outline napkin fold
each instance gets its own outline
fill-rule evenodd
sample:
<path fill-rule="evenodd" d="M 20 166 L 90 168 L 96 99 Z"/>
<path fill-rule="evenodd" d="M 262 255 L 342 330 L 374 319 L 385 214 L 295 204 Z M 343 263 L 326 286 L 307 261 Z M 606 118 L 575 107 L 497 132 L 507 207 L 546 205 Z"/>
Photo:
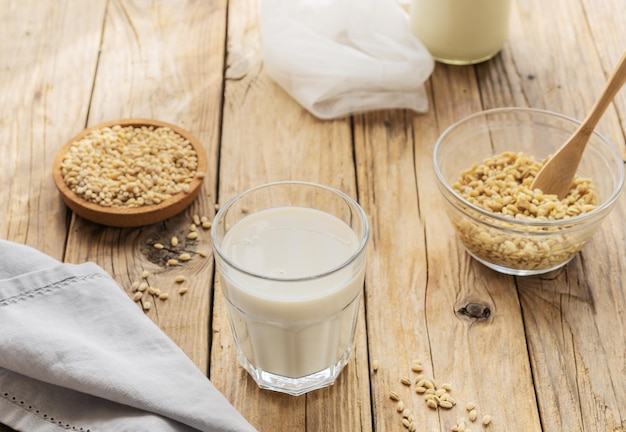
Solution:
<path fill-rule="evenodd" d="M 20 431 L 33 432 L 63 430 L 90 432 L 109 431 L 121 432 L 254 431 L 253 427 L 237 412 L 187 356 L 144 314 L 105 271 L 93 263 L 64 264 L 27 246 L 0 240 L 0 422 Z"/>

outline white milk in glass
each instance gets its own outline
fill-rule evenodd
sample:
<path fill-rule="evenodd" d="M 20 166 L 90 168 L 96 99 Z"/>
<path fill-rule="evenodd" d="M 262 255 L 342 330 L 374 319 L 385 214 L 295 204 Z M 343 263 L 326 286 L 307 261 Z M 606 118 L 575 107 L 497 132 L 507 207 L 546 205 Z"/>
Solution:
<path fill-rule="evenodd" d="M 360 301 L 365 271 L 364 256 L 352 261 L 337 271 L 338 266 L 349 261 L 359 248 L 359 238 L 347 224 L 334 216 L 315 209 L 300 207 L 278 207 L 260 211 L 246 216 L 228 230 L 222 243 L 223 253 L 233 264 L 251 274 L 227 268 L 221 268 L 222 283 L 229 304 L 233 331 L 244 362 L 254 369 L 289 378 L 299 378 L 333 367 L 343 367 L 351 353 L 356 319 Z M 316 277 L 329 272 L 326 276 Z"/>
<path fill-rule="evenodd" d="M 460 64 L 476 63 L 487 60 L 497 54 L 504 45 L 508 37 L 511 0 L 412 0 L 410 8 L 410 26 L 413 33 L 424 45 L 435 59 L 445 63 Z"/>

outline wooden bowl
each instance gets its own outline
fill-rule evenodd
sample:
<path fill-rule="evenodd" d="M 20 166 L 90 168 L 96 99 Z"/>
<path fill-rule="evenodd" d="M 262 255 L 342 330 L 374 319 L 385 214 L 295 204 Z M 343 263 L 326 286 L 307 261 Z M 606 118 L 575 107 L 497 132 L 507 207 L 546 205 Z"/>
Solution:
<path fill-rule="evenodd" d="M 191 204 L 199 192 L 203 181 L 203 176 L 197 176 L 192 179 L 188 193 L 181 192 L 159 203 L 132 208 L 120 207 L 105 207 L 86 200 L 70 189 L 64 181 L 61 171 L 61 164 L 63 160 L 73 143 L 81 139 L 94 130 L 117 125 L 139 127 L 144 126 L 167 127 L 188 140 L 197 154 L 198 162 L 197 172 L 207 173 L 207 158 L 203 147 L 196 137 L 190 133 L 174 125 L 155 120 L 133 118 L 102 123 L 86 129 L 73 138 L 61 148 L 53 163 L 52 172 L 55 184 L 67 206 L 78 215 L 90 221 L 104 225 L 116 227 L 136 227 L 156 223 L 171 217 L 181 212 Z"/>

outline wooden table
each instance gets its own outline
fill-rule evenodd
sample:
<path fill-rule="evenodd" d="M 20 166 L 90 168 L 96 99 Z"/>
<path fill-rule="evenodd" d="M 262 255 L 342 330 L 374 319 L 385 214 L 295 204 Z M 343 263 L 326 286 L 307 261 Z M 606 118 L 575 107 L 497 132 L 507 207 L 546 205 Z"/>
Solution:
<path fill-rule="evenodd" d="M 623 0 L 514 0 L 510 41 L 495 59 L 475 66 L 455 67 L 438 64 L 426 85 L 431 109 L 423 114 L 402 110 L 373 112 L 330 121 L 317 120 L 280 89 L 265 72 L 260 50 L 259 5 L 253 0 L 164 1 L 85 0 L 0 0 L 0 237 L 30 245 L 66 262 L 95 261 L 110 273 L 127 292 L 145 269 L 153 285 L 172 291 L 176 274 L 185 273 L 190 292 L 156 303 L 148 313 L 259 431 L 406 431 L 388 393 L 398 390 L 424 431 L 450 431 L 470 401 L 477 406 L 478 416 L 492 415 L 491 431 L 626 431 L 626 198 L 622 195 L 615 210 L 592 241 L 561 271 L 542 277 L 510 277 L 487 270 L 464 252 L 442 210 L 430 158 L 437 135 L 454 121 L 482 109 L 506 106 L 526 106 L 555 110 L 581 119 L 592 105 L 626 44 L 626 8 Z M 306 180 L 334 186 L 357 198 L 370 218 L 372 229 L 364 303 L 359 317 L 354 355 L 334 386 L 296 398 L 259 389 L 237 363 L 222 294 L 215 281 L 208 231 L 203 231 L 194 249 L 210 253 L 175 269 L 162 266 L 151 252 L 151 242 L 185 234 L 194 214 L 213 218 L 216 204 L 253 185 L 284 179 Z M 179 125 L 199 137 L 208 153 L 210 170 L 200 195 L 186 212 L 156 225 L 133 229 L 105 228 L 72 215 L 61 201 L 51 179 L 51 162 L 63 143 L 86 127 L 103 121 L 130 117 L 154 118 Z M 423 361 L 425 375 L 450 384 L 458 406 L 451 410 L 430 411 L 420 396 L 399 384 L 414 359 Z M 626 91 L 622 91 L 597 127 L 626 154 Z M 490 310 L 488 318 L 474 318 L 460 312 L 471 303 Z M 473 431 L 483 430 L 479 422 L 470 424 Z"/>

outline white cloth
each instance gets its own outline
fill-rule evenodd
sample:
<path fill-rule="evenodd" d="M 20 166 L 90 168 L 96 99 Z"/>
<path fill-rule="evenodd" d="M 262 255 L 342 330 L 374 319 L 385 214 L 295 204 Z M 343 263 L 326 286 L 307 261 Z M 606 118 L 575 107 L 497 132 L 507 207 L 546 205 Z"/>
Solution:
<path fill-rule="evenodd" d="M 228 402 L 184 353 L 143 313 L 106 272 L 92 262 L 79 265 L 61 263 L 29 247 L 0 240 L 0 422 L 20 431 L 36 432 L 60 430 L 102 432 L 236 431 L 241 432 L 255 430 Z"/>
<path fill-rule="evenodd" d="M 261 7 L 262 54 L 265 70 L 283 89 L 312 114 L 321 119 L 332 119 L 350 114 L 375 110 L 405 108 L 420 112 L 428 111 L 428 99 L 424 84 L 434 69 L 434 60 L 425 47 L 410 31 L 408 15 L 396 0 L 262 0 Z"/>

